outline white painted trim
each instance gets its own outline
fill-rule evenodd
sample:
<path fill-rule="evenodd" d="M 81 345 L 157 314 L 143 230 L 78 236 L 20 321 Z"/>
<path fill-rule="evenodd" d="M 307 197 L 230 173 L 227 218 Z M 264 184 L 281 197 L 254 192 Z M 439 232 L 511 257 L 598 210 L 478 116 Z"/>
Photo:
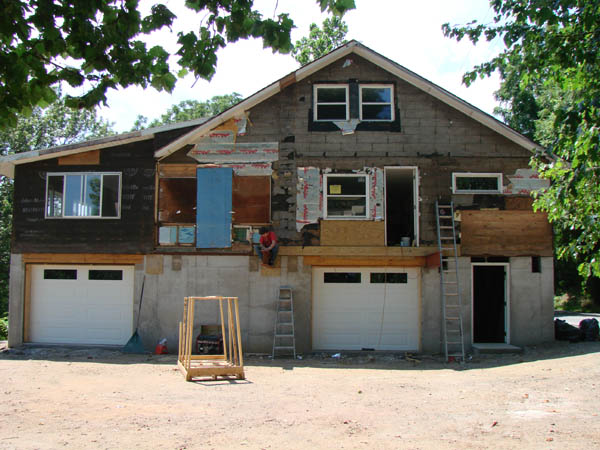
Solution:
<path fill-rule="evenodd" d="M 360 83 L 359 86 L 359 116 L 361 121 L 368 122 L 393 122 L 395 119 L 395 94 L 394 85 L 392 84 L 372 83 L 374 84 L 366 83 Z M 373 119 L 365 120 L 363 117 L 363 112 L 362 105 L 363 107 L 362 92 L 363 88 L 390 88 L 390 103 L 389 103 L 391 110 L 391 119 Z M 366 105 L 388 105 L 388 103 L 378 102 L 367 102 Z"/>
<path fill-rule="evenodd" d="M 504 315 L 505 323 L 505 344 L 510 344 L 510 262 L 504 263 L 472 262 L 470 271 L 471 281 L 471 344 L 477 344 L 474 340 L 474 283 L 473 268 L 476 266 L 504 266 L 505 276 L 505 293 L 504 291 L 505 301 Z"/>
<path fill-rule="evenodd" d="M 503 173 L 482 173 L 460 172 L 452 172 L 452 190 L 453 194 L 501 194 L 504 192 L 503 183 Z M 458 189 L 456 183 L 456 178 L 497 178 L 497 183 L 498 189 L 482 190 L 466 190 Z"/>
<path fill-rule="evenodd" d="M 348 121 L 350 116 L 349 99 L 349 88 L 348 84 L 330 84 L 317 84 L 313 85 L 313 121 L 318 122 Z M 325 88 L 344 89 L 345 95 L 345 103 L 339 102 L 320 103 L 323 105 L 330 105 L 334 106 L 339 105 L 345 105 L 345 119 L 329 119 L 319 120 L 317 116 L 318 114 L 317 110 L 318 108 L 317 93 L 319 88 Z"/>
<path fill-rule="evenodd" d="M 370 215 L 369 191 L 368 187 L 370 184 L 370 178 L 369 174 L 363 173 L 333 174 L 329 173 L 327 174 L 323 174 L 323 218 L 326 220 L 368 220 L 373 219 Z M 365 216 L 328 216 L 328 196 L 329 198 L 327 183 L 327 179 L 331 177 L 354 177 L 356 178 L 361 177 L 365 178 Z M 360 195 L 346 195 L 348 196 L 331 194 L 337 198 L 344 197 L 360 197 Z"/>
<path fill-rule="evenodd" d="M 418 166 L 384 166 L 384 201 L 385 241 L 385 246 L 388 246 L 387 227 L 387 171 L 396 169 L 413 170 L 413 187 L 414 221 L 415 239 L 416 243 L 415 247 L 420 247 L 420 204 L 419 189 L 420 185 L 419 170 Z"/>

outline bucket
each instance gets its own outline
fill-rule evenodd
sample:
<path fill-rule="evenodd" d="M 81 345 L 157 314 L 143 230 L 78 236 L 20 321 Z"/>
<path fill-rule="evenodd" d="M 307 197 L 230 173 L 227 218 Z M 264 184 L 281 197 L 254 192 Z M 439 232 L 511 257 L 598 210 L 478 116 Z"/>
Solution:
<path fill-rule="evenodd" d="M 401 246 L 404 247 L 408 247 L 410 246 L 411 238 L 409 237 L 402 237 L 401 240 Z"/>

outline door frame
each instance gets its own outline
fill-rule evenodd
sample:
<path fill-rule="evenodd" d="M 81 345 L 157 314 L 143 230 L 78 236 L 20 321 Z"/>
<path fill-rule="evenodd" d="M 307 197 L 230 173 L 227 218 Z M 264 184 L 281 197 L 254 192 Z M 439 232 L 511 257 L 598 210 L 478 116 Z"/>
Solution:
<path fill-rule="evenodd" d="M 415 246 L 419 248 L 420 238 L 420 232 L 419 221 L 420 215 L 419 192 L 419 170 L 418 166 L 384 166 L 384 214 L 385 236 L 385 246 L 388 247 L 387 224 L 388 220 L 387 215 L 388 208 L 387 207 L 387 174 L 388 170 L 401 169 L 409 169 L 413 171 L 413 205 L 414 203 L 413 212 L 414 230 L 415 230 L 414 234 Z"/>
<path fill-rule="evenodd" d="M 472 262 L 471 265 L 471 337 L 471 344 L 476 344 L 474 337 L 474 300 L 475 302 L 474 293 L 474 266 L 503 266 L 505 275 L 504 286 L 505 284 L 504 295 L 504 314 L 505 344 L 510 344 L 510 269 L 510 262 L 495 263 L 491 262 Z"/>

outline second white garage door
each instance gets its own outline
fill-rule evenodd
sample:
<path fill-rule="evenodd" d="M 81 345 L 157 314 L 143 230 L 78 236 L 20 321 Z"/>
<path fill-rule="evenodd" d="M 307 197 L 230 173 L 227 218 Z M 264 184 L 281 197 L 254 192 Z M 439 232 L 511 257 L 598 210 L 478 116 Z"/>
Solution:
<path fill-rule="evenodd" d="M 41 265 L 33 265 L 31 272 L 30 335 L 30 341 L 36 343 L 124 345 L 131 336 L 133 324 L 133 278 L 134 270 L 132 266 Z"/>
<path fill-rule="evenodd" d="M 412 268 L 316 267 L 313 271 L 313 350 L 360 350 L 364 349 L 385 350 L 419 350 L 419 322 L 419 269 Z"/>

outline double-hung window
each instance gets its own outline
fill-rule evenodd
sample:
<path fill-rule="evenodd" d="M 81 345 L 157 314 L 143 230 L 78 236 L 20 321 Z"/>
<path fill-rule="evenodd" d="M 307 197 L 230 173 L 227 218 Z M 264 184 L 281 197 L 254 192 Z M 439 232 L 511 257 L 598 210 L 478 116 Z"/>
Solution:
<path fill-rule="evenodd" d="M 46 206 L 45 217 L 50 218 L 120 218 L 121 200 L 121 173 L 87 172 L 85 173 L 49 173 L 47 177 L 46 198 Z"/>
<path fill-rule="evenodd" d="M 329 174 L 324 176 L 325 180 L 325 218 L 367 218 L 368 210 L 368 198 L 367 194 L 368 178 L 367 174 Z"/>
<path fill-rule="evenodd" d="M 381 84 L 370 84 L 368 85 L 360 85 L 360 121 L 394 121 L 393 85 Z"/>
<path fill-rule="evenodd" d="M 314 121 L 345 121 L 349 119 L 349 102 L 348 85 L 324 84 L 324 85 L 314 85 Z"/>
<path fill-rule="evenodd" d="M 458 194 L 500 194 L 503 192 L 502 179 L 502 173 L 453 173 L 452 188 L 453 193 Z"/>

